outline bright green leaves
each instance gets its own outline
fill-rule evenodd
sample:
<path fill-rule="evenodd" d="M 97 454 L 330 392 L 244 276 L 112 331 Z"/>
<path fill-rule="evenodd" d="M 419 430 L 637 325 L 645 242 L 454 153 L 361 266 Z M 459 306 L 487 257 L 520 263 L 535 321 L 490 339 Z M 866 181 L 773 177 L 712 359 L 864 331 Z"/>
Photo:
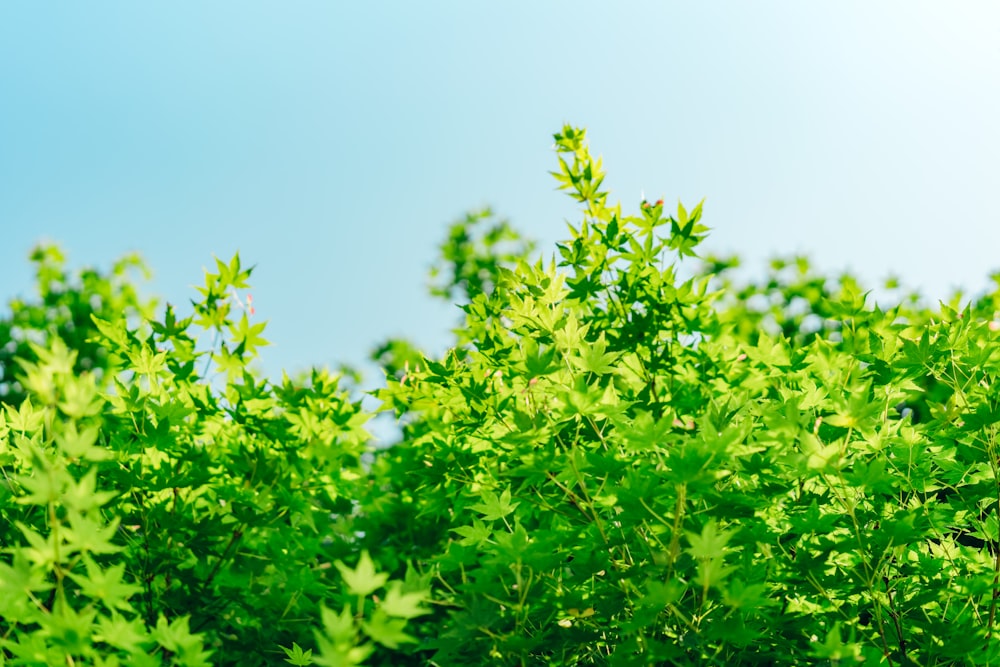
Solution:
<path fill-rule="evenodd" d="M 732 579 L 721 587 L 723 603 L 731 608 L 740 609 L 750 609 L 777 604 L 767 596 L 767 586 L 763 584 L 747 584 L 738 579 Z"/>
<path fill-rule="evenodd" d="M 471 506 L 472 509 L 481 514 L 486 521 L 493 521 L 501 519 L 512 513 L 518 506 L 520 502 L 512 502 L 510 489 L 505 489 L 498 497 L 493 491 L 487 490 L 483 491 L 482 496 L 482 502 Z"/>
<path fill-rule="evenodd" d="M 864 314 L 868 292 L 861 292 L 858 285 L 852 280 L 847 280 L 843 282 L 840 292 L 830 303 L 831 311 L 833 315 L 839 318 L 847 319 Z"/>
<path fill-rule="evenodd" d="M 631 422 L 620 422 L 624 435 L 624 445 L 627 451 L 634 453 L 658 450 L 668 442 L 673 428 L 672 419 L 665 418 L 657 419 L 648 411 L 639 411 Z"/>
<path fill-rule="evenodd" d="M 345 606 L 339 614 L 331 611 L 324 606 L 321 611 L 322 632 L 316 631 L 316 641 L 320 655 L 313 659 L 316 664 L 331 667 L 346 667 L 363 664 L 374 651 L 374 646 L 370 643 L 362 643 L 359 631 L 349 607 Z"/>
<path fill-rule="evenodd" d="M 398 649 L 402 644 L 415 643 L 416 639 L 404 631 L 407 624 L 404 618 L 392 618 L 384 613 L 384 609 L 379 609 L 373 614 L 371 619 L 361 624 L 365 634 L 378 643 L 390 649 Z"/>
<path fill-rule="evenodd" d="M 850 638 L 845 642 L 843 636 L 843 630 L 841 622 L 835 622 L 826 634 L 822 642 L 814 641 L 811 647 L 810 656 L 814 659 L 828 661 L 832 664 L 857 664 L 865 662 L 862 652 L 862 647 L 855 639 L 853 629 Z M 881 658 L 885 656 L 877 656 Z"/>
<path fill-rule="evenodd" d="M 29 396 L 17 409 L 10 405 L 3 405 L 6 415 L 5 420 L 6 429 L 26 435 L 34 433 L 40 429 L 44 421 L 44 412 L 40 410 L 35 410 L 32 405 Z"/>
<path fill-rule="evenodd" d="M 824 418 L 824 422 L 832 426 L 851 429 L 870 430 L 873 420 L 879 418 L 885 411 L 885 406 L 870 400 L 870 383 L 857 383 L 850 395 L 841 400 L 837 401 L 836 413 Z"/>
<path fill-rule="evenodd" d="M 167 340 L 176 340 L 183 337 L 193 320 L 193 317 L 177 320 L 173 304 L 166 304 L 164 316 L 162 322 L 156 321 L 151 321 L 150 325 L 154 333 L 161 335 Z M 104 326 L 100 329 L 106 336 L 110 333 Z"/>
<path fill-rule="evenodd" d="M 137 618 L 128 619 L 115 611 L 106 616 L 100 616 L 95 624 L 93 639 L 128 653 L 128 658 L 134 665 L 155 664 L 155 659 L 143 650 L 150 644 L 146 628 L 142 621 Z M 109 658 L 107 664 L 111 665 L 113 658 Z"/>
<path fill-rule="evenodd" d="M 769 336 L 766 332 L 761 332 L 755 346 L 748 348 L 746 354 L 752 361 L 757 362 L 767 367 L 777 367 L 776 371 L 780 371 L 782 367 L 789 367 L 791 363 L 789 349 L 786 341 Z"/>
<path fill-rule="evenodd" d="M 214 352 L 211 357 L 220 371 L 225 373 L 228 382 L 234 383 L 243 379 L 247 363 L 258 356 L 257 348 L 271 344 L 260 335 L 266 327 L 266 323 L 251 324 L 247 315 L 244 311 L 237 322 L 227 322 L 226 326 L 233 342 L 228 345 L 220 345 L 218 351 Z"/>
<path fill-rule="evenodd" d="M 251 325 L 245 312 L 243 313 L 238 323 L 229 326 L 229 328 L 234 340 L 237 344 L 236 353 L 249 359 L 256 356 L 256 349 L 270 344 L 260 334 L 264 331 L 266 324 L 260 323 Z"/>
<path fill-rule="evenodd" d="M 243 269 L 237 252 L 227 264 L 216 258 L 217 273 L 205 272 L 205 286 L 197 288 L 203 297 L 203 301 L 194 303 L 195 311 L 193 323 L 206 329 L 222 329 L 229 318 L 234 303 L 239 307 L 244 307 L 239 299 L 236 290 L 248 288 L 247 282 L 254 268 Z"/>
<path fill-rule="evenodd" d="M 165 361 L 167 356 L 165 352 L 155 352 L 147 346 L 143 345 L 137 349 L 133 348 L 129 351 L 128 358 L 132 367 L 136 372 L 155 383 L 162 372 L 166 370 L 166 365 Z"/>
<path fill-rule="evenodd" d="M 320 604 L 337 606 L 354 597 L 331 562 L 357 551 L 343 540 L 329 541 L 328 536 L 355 534 L 352 502 L 366 482 L 361 459 L 370 437 L 362 428 L 369 416 L 331 375 L 320 371 L 275 388 L 246 366 L 264 344 L 263 323 L 253 323 L 251 300 L 237 291 L 247 288 L 248 273 L 236 257 L 208 275 L 193 317 L 182 318 L 168 305 L 160 320 L 130 320 L 111 313 L 93 314 L 89 343 L 105 351 L 113 391 L 102 397 L 100 379 L 78 371 L 74 350 L 56 340 L 46 347 L 37 347 L 24 365 L 25 400 L 4 407 L 0 436 L 0 464 L 9 483 L 0 497 L 8 522 L 3 542 L 12 549 L 10 602 L 0 603 L 0 659 L 18 655 L 42 655 L 48 664 L 96 664 L 98 652 L 111 664 L 210 664 L 201 637 L 211 637 L 216 664 L 270 664 L 277 642 L 306 647 L 312 640 L 305 619 L 320 619 Z M 406 620 L 422 613 L 427 590 L 388 584 L 388 606 L 358 619 L 383 641 L 378 651 L 399 650 Z M 388 578 L 368 571 L 363 562 L 349 573 L 355 590 L 372 574 L 378 591 Z M 71 600 L 58 615 L 46 606 L 46 598 Z M 54 628 L 49 640 L 31 628 Z"/>
<path fill-rule="evenodd" d="M 304 651 L 298 644 L 293 642 L 292 648 L 281 647 L 287 656 L 285 662 L 298 667 L 307 667 L 314 664 L 313 654 L 311 649 Z"/>
<path fill-rule="evenodd" d="M 216 284 L 224 290 L 230 287 L 237 289 L 245 289 L 249 287 L 248 280 L 252 272 L 253 268 L 242 270 L 239 254 L 237 253 L 231 259 L 228 264 L 216 258 L 217 274 L 208 274 L 209 278 L 214 278 L 214 281 L 210 280 L 206 284 Z"/>
<path fill-rule="evenodd" d="M 700 561 L 723 558 L 727 552 L 727 546 L 733 536 L 734 532 L 720 529 L 715 520 L 709 520 L 703 527 L 700 533 L 687 532 L 686 535 L 690 545 L 687 550 L 694 558 Z"/>
<path fill-rule="evenodd" d="M 249 274 L 238 257 L 216 263 L 190 313 L 153 316 L 120 276 L 84 271 L 75 284 L 57 250 L 38 251 L 41 304 L 13 303 L 11 319 L 0 321 L 0 419 L 0 539 L 0 662 L 31 664 L 235 665 L 486 664 L 809 664 L 818 660 L 942 665 L 992 660 L 998 649 L 996 480 L 1000 477 L 1000 292 L 925 308 L 909 295 L 880 307 L 852 276 L 817 276 L 803 258 L 773 261 L 764 280 L 738 286 L 729 278 L 733 257 L 683 265 L 706 235 L 701 205 L 669 213 L 661 200 L 640 202 L 633 216 L 608 201 L 602 166 L 590 153 L 584 131 L 566 126 L 556 137 L 558 184 L 585 208 L 549 264 L 529 259 L 530 244 L 488 211 L 474 212 L 449 228 L 432 293 L 459 302 L 465 317 L 452 349 L 436 360 L 398 339 L 374 351 L 387 379 L 380 410 L 400 417 L 398 445 L 373 450 L 355 383 L 319 370 L 273 385 L 248 366 L 267 342 L 247 294 Z"/>
<path fill-rule="evenodd" d="M 94 315 L 92 319 L 95 326 L 105 342 L 110 343 L 117 350 L 127 349 L 129 346 L 128 328 L 124 319 L 116 319 L 111 321 L 102 319 Z M 172 312 L 168 305 L 168 312 Z"/>
<path fill-rule="evenodd" d="M 531 251 L 534 243 L 525 239 L 505 220 L 497 220 L 490 208 L 466 214 L 463 219 L 451 225 L 447 239 L 440 247 L 440 260 L 432 267 L 430 276 L 432 280 L 431 294 L 462 304 L 469 303 L 479 296 L 491 294 L 499 283 L 501 270 L 514 268 L 519 260 L 527 256 Z"/>
<path fill-rule="evenodd" d="M 77 381 L 66 383 L 62 388 L 62 394 L 57 406 L 62 413 L 70 418 L 79 419 L 95 416 L 103 410 L 105 403 L 103 397 L 99 395 L 97 386 L 94 377 L 90 374 L 80 377 Z"/>
<path fill-rule="evenodd" d="M 352 570 L 338 560 L 335 564 L 344 580 L 349 592 L 353 595 L 364 597 L 385 585 L 389 575 L 382 573 L 377 573 L 374 565 L 367 551 L 363 551 L 357 566 Z"/>
<path fill-rule="evenodd" d="M 592 343 L 578 347 L 575 355 L 570 358 L 570 363 L 583 371 L 593 373 L 599 376 L 608 374 L 614 371 L 614 363 L 618 355 L 606 352 L 607 348 L 607 342 L 602 332 L 597 339 Z"/>
<path fill-rule="evenodd" d="M 524 360 L 518 367 L 523 370 L 525 376 L 530 380 L 551 374 L 559 369 L 557 349 L 552 345 L 545 348 L 540 348 L 536 340 L 528 338 L 523 341 Z"/>
<path fill-rule="evenodd" d="M 703 200 L 689 214 L 680 202 L 678 203 L 677 216 L 671 219 L 671 231 L 669 247 L 678 253 L 679 258 L 687 256 L 693 257 L 697 256 L 694 250 L 706 236 L 708 228 L 699 223 L 701 217 Z"/>
<path fill-rule="evenodd" d="M 30 395 L 35 396 L 36 400 L 44 405 L 54 405 L 58 400 L 58 389 L 55 383 L 56 376 L 68 376 L 72 374 L 77 354 L 69 350 L 60 338 L 53 341 L 51 350 L 42 347 L 32 341 L 28 344 L 38 361 L 34 363 L 21 359 L 19 363 L 23 372 L 20 381 Z"/>
<path fill-rule="evenodd" d="M 402 583 L 395 581 L 390 583 L 380 608 L 390 617 L 404 619 L 412 619 L 430 612 L 430 610 L 422 605 L 427 601 L 427 592 L 422 590 L 406 592 Z"/>
<path fill-rule="evenodd" d="M 472 525 L 464 525 L 451 529 L 456 533 L 463 537 L 459 543 L 465 546 L 477 546 L 488 540 L 494 532 L 479 519 L 473 521 Z"/>
<path fill-rule="evenodd" d="M 345 604 L 340 613 L 335 613 L 324 606 L 320 609 L 322 629 L 314 632 L 319 654 L 315 659 L 315 665 L 361 665 L 375 652 L 377 644 L 389 649 L 399 649 L 401 645 L 415 643 L 416 639 L 404 631 L 409 621 L 430 612 L 424 605 L 429 593 L 422 583 L 409 580 L 405 582 L 396 580 L 390 581 L 388 575 L 377 571 L 367 551 L 362 551 L 357 567 L 351 569 L 338 560 L 335 565 L 342 576 L 349 595 L 354 598 L 353 605 Z M 312 664 L 292 661 L 303 659 L 302 651 L 296 644 L 290 649 L 284 649 L 292 664 Z M 386 586 L 384 600 L 372 594 Z M 354 614 L 350 613 L 352 605 L 358 611 Z"/>
<path fill-rule="evenodd" d="M 920 637 L 932 637 L 945 615 L 935 587 L 957 556 L 947 532 L 982 514 L 993 462 L 1000 448 L 993 430 L 1000 362 L 995 346 L 971 337 L 990 331 L 1000 301 L 963 310 L 953 303 L 936 319 L 909 301 L 881 310 L 853 278 L 817 276 L 802 257 L 773 262 L 766 280 L 738 287 L 724 274 L 738 263 L 731 259 L 680 267 L 706 236 L 701 206 L 666 211 L 662 201 L 642 202 L 633 216 L 607 201 L 601 164 L 590 155 L 585 133 L 568 126 L 556 136 L 558 185 L 584 206 L 583 217 L 569 225 L 570 238 L 558 245 L 559 273 L 522 262 L 495 272 L 498 288 L 469 302 L 458 349 L 394 384 L 383 394 L 405 421 L 400 447 L 383 459 L 402 465 L 397 508 L 438 538 L 424 553 L 440 579 L 443 602 L 453 609 L 434 659 L 443 664 L 476 664 L 491 660 L 530 664 L 556 659 L 568 664 L 604 664 L 608 655 L 651 664 L 803 664 L 827 638 L 826 656 L 889 655 L 895 650 L 887 619 L 907 619 Z M 988 557 L 965 563 L 981 586 L 981 602 L 992 594 Z M 933 641 L 925 641 L 920 656 L 950 664 Z M 989 517 L 963 538 L 992 539 Z M 883 629 L 853 607 L 879 610 Z M 593 608 L 585 620 L 570 611 Z"/>
<path fill-rule="evenodd" d="M 608 193 L 600 190 L 605 175 L 601 165 L 601 160 L 592 158 L 586 143 L 586 131 L 566 125 L 562 132 L 554 135 L 556 149 L 558 153 L 559 172 L 550 172 L 560 184 L 560 189 L 569 190 L 576 200 L 587 205 L 586 212 L 589 217 L 599 219 L 611 213 L 603 207 Z M 563 155 L 572 155 L 572 161 L 567 160 Z"/>
<path fill-rule="evenodd" d="M 575 128 L 569 125 L 564 125 L 561 132 L 554 134 L 555 148 L 559 151 L 565 153 L 571 153 L 575 156 L 584 156 L 586 153 L 586 130 Z"/>
<path fill-rule="evenodd" d="M 553 336 L 558 345 L 570 355 L 575 351 L 584 345 L 585 337 L 588 327 L 586 324 L 581 324 L 576 313 L 570 312 L 560 326 L 553 334 Z"/>
<path fill-rule="evenodd" d="M 124 573 L 125 563 L 114 564 L 103 571 L 88 555 L 84 559 L 86 576 L 79 574 L 70 574 L 71 578 L 78 584 L 82 593 L 90 598 L 101 602 L 107 609 L 127 611 L 133 608 L 128 599 L 142 588 L 124 581 Z"/>
<path fill-rule="evenodd" d="M 49 350 L 38 350 L 36 363 L 28 364 L 35 379 L 26 382 L 31 392 L 44 394 L 44 407 L 35 407 L 28 395 L 17 410 L 6 405 L 5 427 L 0 447 L 7 455 L 2 463 L 14 504 L 4 509 L 9 520 L 5 542 L 12 564 L 0 563 L 0 574 L 6 583 L 0 596 L 7 601 L 0 605 L 0 622 L 4 638 L 0 643 L 4 656 L 51 664 L 102 664 L 130 656 L 133 664 L 142 664 L 140 657 L 158 634 L 134 623 L 136 611 L 131 601 L 143 589 L 134 583 L 125 560 L 106 565 L 106 558 L 119 556 L 124 549 L 118 541 L 119 518 L 109 512 L 121 492 L 102 489 L 107 479 L 98 476 L 97 464 L 114 456 L 98 443 L 102 422 L 96 418 L 105 404 L 97 395 L 92 376 L 76 377 L 73 360 L 62 342 L 56 339 Z M 170 643 L 178 664 L 208 665 L 200 640 L 192 637 L 182 644 Z M 6 441 L 13 435 L 13 447 Z M 130 614 L 132 622 L 120 615 Z"/>
<path fill-rule="evenodd" d="M 176 664 L 188 667 L 208 667 L 212 664 L 207 660 L 213 652 L 203 650 L 202 644 L 203 635 L 191 633 L 189 626 L 189 616 L 181 616 L 169 621 L 161 615 L 151 633 L 152 638 L 162 647 L 175 656 Z"/>
<path fill-rule="evenodd" d="M 566 388 L 560 388 L 556 396 L 561 404 L 562 410 L 556 413 L 561 419 L 571 419 L 589 415 L 603 414 L 607 406 L 604 402 L 606 394 L 611 391 L 610 387 L 604 388 L 589 382 L 583 375 L 573 379 L 573 384 Z"/>
<path fill-rule="evenodd" d="M 30 392 L 17 381 L 26 365 L 38 362 L 38 349 L 60 354 L 58 344 L 73 352 L 73 370 L 76 375 L 93 374 L 103 389 L 114 372 L 114 361 L 107 348 L 92 339 L 96 331 L 92 317 L 108 320 L 121 318 L 141 319 L 151 317 L 156 302 L 138 296 L 137 277 L 148 278 L 148 272 L 139 258 L 133 254 L 120 259 L 106 272 L 90 268 L 71 272 L 65 268 L 65 256 L 57 246 L 42 246 L 35 248 L 30 257 L 35 266 L 37 294 L 31 298 L 11 300 L 8 305 L 9 313 L 0 316 L 0 403 L 17 407 Z M 45 402 L 36 394 L 36 404 Z M 49 367 L 49 361 L 42 361 L 41 366 Z"/>

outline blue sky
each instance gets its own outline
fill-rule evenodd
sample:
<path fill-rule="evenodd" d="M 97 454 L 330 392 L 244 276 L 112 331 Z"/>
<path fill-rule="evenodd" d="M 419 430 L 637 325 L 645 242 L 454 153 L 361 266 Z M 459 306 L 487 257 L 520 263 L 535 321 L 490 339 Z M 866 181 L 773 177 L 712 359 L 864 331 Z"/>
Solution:
<path fill-rule="evenodd" d="M 991 2 L 556 2 L 508 3 L 436 2 L 217 2 L 0 4 L 0 293 L 4 300 L 31 289 L 27 253 L 42 238 L 60 242 L 74 264 L 108 265 L 125 251 L 139 250 L 155 273 L 148 291 L 185 305 L 206 266 L 239 250 L 245 264 L 255 264 L 253 298 L 274 345 L 263 350 L 263 368 L 271 374 L 344 361 L 359 363 L 377 340 L 405 335 L 431 351 L 444 348 L 458 311 L 425 296 L 425 275 L 448 223 L 469 209 L 489 204 L 538 241 L 546 254 L 577 216 L 574 202 L 554 190 L 552 136 L 566 121 L 587 128 L 593 149 L 603 157 L 613 198 L 635 211 L 641 194 L 692 204 L 704 198 L 709 250 L 740 253 L 756 271 L 774 254 L 806 253 L 827 273 L 851 269 L 873 284 L 894 272 L 931 299 L 945 298 L 958 285 L 977 292 L 1000 265 L 1000 219 L 995 202 L 1000 176 L 1000 7 Z"/>

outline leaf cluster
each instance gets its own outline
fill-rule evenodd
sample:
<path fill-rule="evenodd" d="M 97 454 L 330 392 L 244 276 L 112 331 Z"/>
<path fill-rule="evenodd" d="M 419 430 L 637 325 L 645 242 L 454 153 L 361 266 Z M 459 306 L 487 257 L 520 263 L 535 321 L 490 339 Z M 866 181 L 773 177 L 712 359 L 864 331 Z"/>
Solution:
<path fill-rule="evenodd" d="M 377 411 L 399 419 L 400 440 L 379 448 L 364 428 L 372 416 L 352 390 L 355 379 L 315 369 L 298 379 L 265 380 L 252 367 L 267 339 L 246 298 L 251 272 L 237 257 L 215 263 L 186 316 L 168 304 L 157 317 L 121 275 L 128 264 L 72 281 L 55 249 L 38 251 L 40 301 L 13 303 L 5 329 L 0 426 L 0 663 L 16 665 L 406 665 L 797 665 L 801 664 L 982 665 L 999 662 L 997 609 L 1000 598 L 1000 352 L 1000 290 L 971 299 L 959 295 L 932 308 L 891 286 L 878 300 L 851 276 L 818 276 L 803 257 L 774 261 L 763 280 L 741 284 L 731 276 L 738 259 L 702 256 L 703 208 L 642 201 L 632 211 L 608 201 L 602 163 L 590 154 L 584 130 L 567 126 L 555 136 L 558 185 L 581 205 L 581 215 L 549 259 L 531 256 L 532 245 L 488 211 L 472 213 L 449 229 L 431 293 L 458 302 L 463 318 L 451 350 L 434 358 L 402 340 L 390 340 L 372 352 L 386 376 Z"/>

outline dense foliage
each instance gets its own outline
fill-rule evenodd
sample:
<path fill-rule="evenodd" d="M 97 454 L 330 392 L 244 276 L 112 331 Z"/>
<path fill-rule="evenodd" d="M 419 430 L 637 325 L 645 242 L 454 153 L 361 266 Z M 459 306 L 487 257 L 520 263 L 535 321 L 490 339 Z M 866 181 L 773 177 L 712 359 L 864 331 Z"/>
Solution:
<path fill-rule="evenodd" d="M 11 303 L 0 360 L 0 537 L 0 664 L 23 665 L 539 665 L 797 665 L 801 664 L 984 665 L 999 662 L 1000 353 L 1000 292 L 926 308 L 910 295 L 888 291 L 881 306 L 853 278 L 816 276 L 804 260 L 776 261 L 763 282 L 739 285 L 729 278 L 735 259 L 699 258 L 702 209 L 642 201 L 633 215 L 608 202 L 600 162 L 590 156 L 583 131 L 568 127 L 556 136 L 559 184 L 583 206 L 582 218 L 551 259 L 533 259 L 530 245 L 488 211 L 471 214 L 450 229 L 432 292 L 460 303 L 464 318 L 450 352 L 433 360 L 403 341 L 387 341 L 372 354 L 387 371 L 380 408 L 398 416 L 402 434 L 395 446 L 376 448 L 364 428 L 369 415 L 348 382 L 321 370 L 271 383 L 247 367 L 266 342 L 245 297 L 250 273 L 237 258 L 215 264 L 188 315 L 166 305 L 159 318 L 123 277 L 131 262 L 71 279 L 54 248 L 39 250 L 39 301 Z"/>

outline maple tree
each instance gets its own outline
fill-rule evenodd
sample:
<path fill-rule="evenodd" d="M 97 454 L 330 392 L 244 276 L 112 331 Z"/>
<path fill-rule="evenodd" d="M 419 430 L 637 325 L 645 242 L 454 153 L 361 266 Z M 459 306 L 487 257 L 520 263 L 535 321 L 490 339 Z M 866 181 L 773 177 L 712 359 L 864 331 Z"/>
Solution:
<path fill-rule="evenodd" d="M 387 373 L 378 411 L 396 415 L 401 433 L 392 447 L 376 447 L 364 425 L 373 416 L 343 377 L 321 370 L 272 382 L 249 368 L 267 341 L 246 297 L 252 272 L 238 258 L 216 262 L 189 314 L 142 300 L 125 276 L 133 260 L 76 279 L 65 271 L 57 249 L 40 249 L 38 301 L 15 301 L 1 326 L 0 466 L 5 483 L 0 488 L 0 660 L 13 665 L 361 665 L 600 665 L 991 664 L 1000 660 L 997 638 L 1000 561 L 998 424 L 1000 419 L 999 291 L 929 307 L 898 290 L 878 304 L 855 278 L 817 276 L 804 259 L 776 260 L 763 280 L 740 285 L 729 278 L 736 259 L 702 256 L 703 208 L 643 201 L 630 213 L 602 190 L 603 172 L 582 131 L 568 126 L 556 135 L 558 184 L 582 206 L 581 219 L 547 258 L 490 211 L 473 212 L 450 228 L 434 273 L 433 294 L 459 303 L 463 320 L 447 353 L 431 358 L 403 340 L 386 341 L 372 352 Z"/>

